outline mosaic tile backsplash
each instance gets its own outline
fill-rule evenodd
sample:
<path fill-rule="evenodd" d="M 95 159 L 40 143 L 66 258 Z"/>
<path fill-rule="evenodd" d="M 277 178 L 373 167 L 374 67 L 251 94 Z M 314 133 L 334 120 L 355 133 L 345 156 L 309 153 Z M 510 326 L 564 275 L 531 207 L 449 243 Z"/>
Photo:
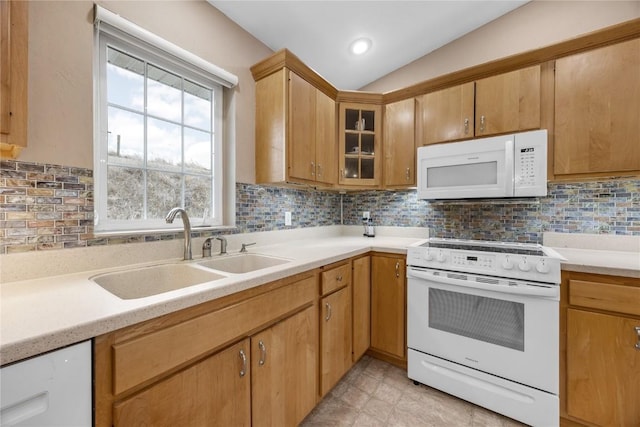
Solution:
<path fill-rule="evenodd" d="M 599 233 L 629 235 L 640 235 L 640 179 L 627 179 L 565 184 L 549 184 L 549 196 L 530 200 L 434 202 L 419 201 L 415 191 L 370 191 L 340 195 L 336 193 L 305 189 L 266 187 L 239 183 L 236 187 L 236 228 L 223 233 L 242 233 L 341 224 L 360 225 L 362 211 L 370 211 L 376 224 L 386 226 L 429 227 L 431 236 L 458 238 L 542 243 L 542 232 L 549 231 L 573 233 Z M 182 238 L 182 233 L 174 233 L 109 237 L 93 236 L 93 170 L 52 165 L 3 160 L 0 165 L 0 254 L 25 251 L 57 249 Z M 287 210 L 293 212 L 293 226 L 284 226 L 284 214 Z M 194 238 L 218 234 L 211 231 L 195 231 Z"/>

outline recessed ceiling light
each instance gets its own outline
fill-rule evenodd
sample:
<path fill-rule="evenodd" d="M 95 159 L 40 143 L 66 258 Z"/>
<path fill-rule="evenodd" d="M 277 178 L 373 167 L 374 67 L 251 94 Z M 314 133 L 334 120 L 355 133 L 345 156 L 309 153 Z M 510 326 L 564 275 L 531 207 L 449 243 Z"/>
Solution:
<path fill-rule="evenodd" d="M 349 49 L 352 54 L 357 55 L 361 55 L 367 52 L 370 48 L 372 43 L 370 39 L 366 38 L 359 38 L 352 42 Z"/>

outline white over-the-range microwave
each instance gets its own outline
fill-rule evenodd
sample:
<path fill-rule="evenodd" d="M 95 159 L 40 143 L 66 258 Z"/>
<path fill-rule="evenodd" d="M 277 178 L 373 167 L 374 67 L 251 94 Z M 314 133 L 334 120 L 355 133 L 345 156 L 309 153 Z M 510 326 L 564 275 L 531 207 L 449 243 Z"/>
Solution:
<path fill-rule="evenodd" d="M 443 199 L 531 197 L 547 195 L 547 130 L 542 130 L 532 131 L 486 138 L 424 146 L 417 149 L 417 157 L 418 199 Z"/>

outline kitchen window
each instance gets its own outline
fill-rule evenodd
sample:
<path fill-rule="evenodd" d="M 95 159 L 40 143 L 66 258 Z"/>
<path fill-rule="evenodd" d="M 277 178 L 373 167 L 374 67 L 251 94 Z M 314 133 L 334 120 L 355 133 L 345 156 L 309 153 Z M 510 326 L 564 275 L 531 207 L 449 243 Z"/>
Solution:
<path fill-rule="evenodd" d="M 94 173 L 95 205 L 94 232 L 104 233 L 160 230 L 177 227 L 163 220 L 170 209 L 177 206 L 185 208 L 194 227 L 217 227 L 233 225 L 235 204 L 234 171 L 224 171 L 234 150 L 233 141 L 224 140 L 224 127 L 229 121 L 223 114 L 223 98 L 235 77 L 216 67 L 106 10 L 96 6 L 95 109 Z"/>

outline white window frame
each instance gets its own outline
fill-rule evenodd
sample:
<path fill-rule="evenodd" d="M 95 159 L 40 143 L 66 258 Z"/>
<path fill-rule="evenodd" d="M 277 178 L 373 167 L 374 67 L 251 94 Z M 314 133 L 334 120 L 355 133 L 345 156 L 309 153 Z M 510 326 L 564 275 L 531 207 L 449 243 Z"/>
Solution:
<path fill-rule="evenodd" d="M 108 107 L 106 87 L 107 47 L 123 51 L 213 90 L 214 115 L 212 126 L 214 138 L 213 175 L 213 211 L 203 218 L 202 212 L 189 212 L 192 227 L 208 229 L 233 227 L 235 223 L 235 145 L 233 127 L 235 118 L 222 116 L 224 110 L 228 116 L 233 113 L 234 100 L 232 88 L 237 82 L 237 77 L 118 16 L 96 5 L 94 45 L 94 234 L 103 234 L 164 232 L 180 228 L 181 222 L 168 224 L 162 219 L 116 220 L 107 218 L 107 194 L 108 136 L 107 129 Z"/>

